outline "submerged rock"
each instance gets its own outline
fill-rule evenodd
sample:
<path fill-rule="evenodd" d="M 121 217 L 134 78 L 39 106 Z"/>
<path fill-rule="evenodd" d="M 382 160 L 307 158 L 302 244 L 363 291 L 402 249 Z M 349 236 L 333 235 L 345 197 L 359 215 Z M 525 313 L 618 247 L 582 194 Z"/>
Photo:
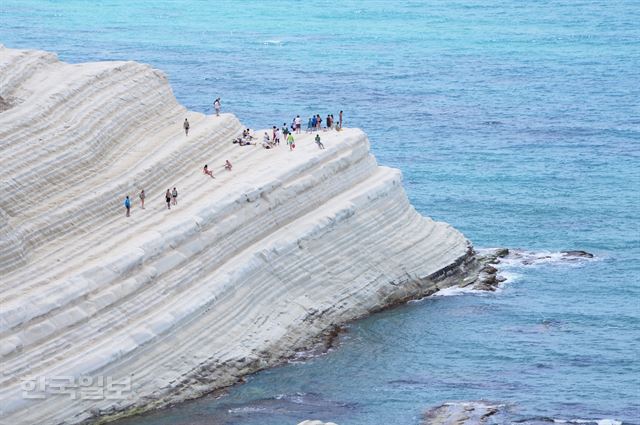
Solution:
<path fill-rule="evenodd" d="M 479 425 L 486 424 L 488 418 L 498 413 L 500 409 L 498 405 L 491 404 L 484 402 L 458 402 L 454 403 L 446 403 L 426 412 L 421 425 Z"/>
<path fill-rule="evenodd" d="M 562 251 L 562 253 L 566 256 L 571 257 L 592 258 L 594 257 L 594 255 L 588 252 L 581 250 L 571 250 L 567 251 Z"/>

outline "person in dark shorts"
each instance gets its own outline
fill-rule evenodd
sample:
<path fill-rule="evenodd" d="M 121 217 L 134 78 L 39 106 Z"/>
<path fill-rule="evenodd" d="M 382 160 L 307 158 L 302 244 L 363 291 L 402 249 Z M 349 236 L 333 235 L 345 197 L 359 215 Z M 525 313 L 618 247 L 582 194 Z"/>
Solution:
<path fill-rule="evenodd" d="M 170 210 L 171 200 L 171 192 L 168 188 L 165 194 L 165 198 L 168 210 L 169 208 Z"/>
<path fill-rule="evenodd" d="M 174 187 L 171 194 L 172 196 L 172 201 L 174 206 L 177 205 L 177 201 L 178 193 L 177 189 Z"/>
<path fill-rule="evenodd" d="M 296 131 L 297 134 L 300 134 L 301 132 L 301 120 L 299 115 L 298 114 L 294 120 Z"/>
<path fill-rule="evenodd" d="M 183 124 L 184 132 L 185 130 L 185 135 L 188 136 L 188 132 L 189 132 L 190 125 L 187 118 L 186 117 Z"/>

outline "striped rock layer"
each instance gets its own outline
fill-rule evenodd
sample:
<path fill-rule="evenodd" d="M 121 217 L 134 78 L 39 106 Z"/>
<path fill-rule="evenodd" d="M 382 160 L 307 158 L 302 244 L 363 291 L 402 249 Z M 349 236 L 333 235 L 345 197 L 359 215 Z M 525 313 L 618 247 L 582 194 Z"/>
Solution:
<path fill-rule="evenodd" d="M 187 110 L 177 103 L 163 73 L 136 62 L 62 63 L 51 53 L 0 48 L 0 181 L 4 197 L 0 207 L 0 422 L 15 425 L 76 423 L 134 413 L 191 398 L 233 383 L 241 376 L 275 364 L 298 349 L 308 346 L 327 329 L 398 302 L 428 294 L 457 282 L 475 262 L 470 243 L 451 226 L 419 215 L 407 200 L 398 171 L 377 165 L 364 132 L 354 129 L 321 133 L 326 150 L 318 150 L 311 135 L 297 135 L 295 152 L 283 146 L 268 151 L 258 146 L 241 147 L 230 142 L 244 128 L 234 115 L 208 116 Z M 110 393 L 90 399 L 82 395 L 81 383 L 91 382 L 95 391 L 99 377 L 131 385 L 123 393 Z M 167 187 L 179 189 L 178 205 L 168 210 L 163 198 Z M 33 398 L 31 383 L 45 379 L 43 398 Z M 131 217 L 125 217 L 123 201 L 128 194 L 133 202 Z M 137 195 L 142 188 L 147 194 L 146 209 L 141 209 Z M 53 384 L 66 376 L 70 381 L 65 392 Z M 201 170 L 207 163 L 217 178 L 206 177 Z M 181 124 L 188 117 L 192 129 L 186 137 Z M 226 159 L 233 163 L 233 172 L 222 168 Z"/>

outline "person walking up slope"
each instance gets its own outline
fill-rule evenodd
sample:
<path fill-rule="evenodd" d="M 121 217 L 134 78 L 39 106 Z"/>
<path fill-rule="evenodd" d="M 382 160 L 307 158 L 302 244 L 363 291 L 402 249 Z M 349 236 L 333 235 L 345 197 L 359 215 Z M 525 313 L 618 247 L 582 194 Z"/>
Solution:
<path fill-rule="evenodd" d="M 295 148 L 294 138 L 292 134 L 289 134 L 287 138 L 287 144 L 289 145 L 290 149 L 290 151 L 293 151 Z"/>
<path fill-rule="evenodd" d="M 187 118 L 185 118 L 183 125 L 184 130 L 185 132 L 185 136 L 188 136 L 188 132 L 189 132 L 190 125 Z"/>
<path fill-rule="evenodd" d="M 129 217 L 130 215 L 131 202 L 129 196 L 127 195 L 124 201 L 124 205 L 126 209 L 126 217 Z"/>

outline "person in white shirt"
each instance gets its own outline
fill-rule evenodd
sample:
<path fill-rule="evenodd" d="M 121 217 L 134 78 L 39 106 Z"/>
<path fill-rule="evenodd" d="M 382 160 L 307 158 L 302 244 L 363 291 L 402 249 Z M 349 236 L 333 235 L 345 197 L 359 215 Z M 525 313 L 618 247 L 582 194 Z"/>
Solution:
<path fill-rule="evenodd" d="M 280 141 L 280 130 L 277 126 L 274 131 L 274 145 L 279 145 Z"/>
<path fill-rule="evenodd" d="M 301 120 L 299 115 L 297 115 L 295 119 L 296 133 L 299 134 L 301 133 Z"/>

